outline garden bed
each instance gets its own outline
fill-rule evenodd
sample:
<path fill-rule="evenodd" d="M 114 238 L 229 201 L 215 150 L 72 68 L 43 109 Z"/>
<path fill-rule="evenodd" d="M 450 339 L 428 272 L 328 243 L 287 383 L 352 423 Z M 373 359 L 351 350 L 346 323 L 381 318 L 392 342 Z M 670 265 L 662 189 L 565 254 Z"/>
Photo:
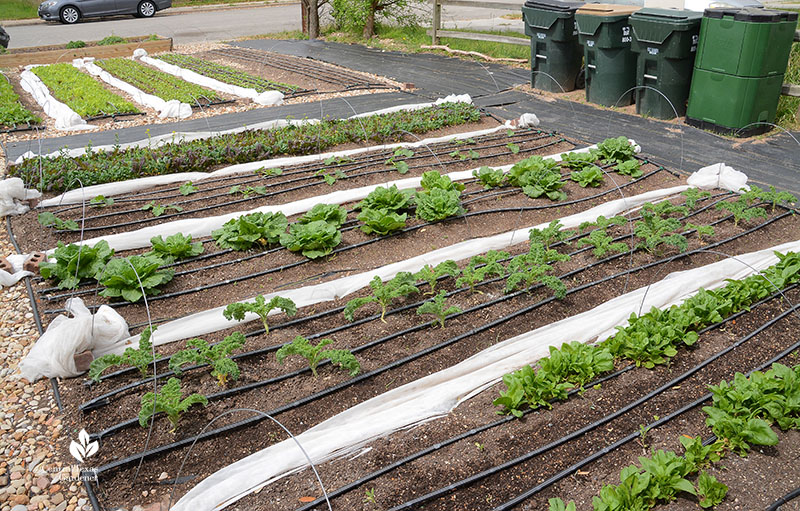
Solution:
<path fill-rule="evenodd" d="M 10 49 L 0 56 L 0 68 L 22 66 L 32 64 L 48 64 L 67 61 L 77 58 L 87 57 L 104 58 L 130 56 L 134 50 L 141 48 L 146 50 L 150 53 L 168 51 L 172 51 L 172 38 L 160 38 L 152 39 L 146 36 L 126 38 L 127 42 L 108 45 L 98 45 L 98 41 L 87 41 L 85 47 L 68 49 L 63 45 L 57 45 L 17 48 Z"/>
<path fill-rule="evenodd" d="M 239 324 L 202 336 L 214 343 L 237 331 L 247 334 L 246 345 L 235 354 L 242 376 L 220 388 L 204 366 L 184 370 L 183 393 L 198 392 L 209 397 L 209 406 L 190 408 L 173 434 L 165 418 L 157 417 L 150 432 L 135 420 L 140 398 L 154 383 L 129 369 L 106 374 L 99 383 L 89 384 L 85 377 L 59 381 L 67 428 L 85 429 L 102 443 L 91 464 L 99 468 L 99 482 L 91 485 L 105 507 L 159 501 L 170 493 L 174 477 L 181 476 L 172 496 L 177 499 L 214 471 L 287 438 L 283 430 L 251 412 L 225 413 L 235 408 L 257 409 L 276 417 L 291 431 L 298 434 L 362 402 L 457 364 L 499 342 L 592 309 L 627 292 L 662 280 L 665 275 L 714 263 L 725 254 L 742 254 L 800 239 L 799 219 L 767 196 L 740 198 L 722 189 L 703 196 L 673 194 L 668 204 L 634 211 L 618 224 L 572 228 L 567 240 L 547 242 L 563 257 L 551 255 L 549 275 L 560 278 L 565 296 L 533 280 L 531 288 L 511 286 L 505 274 L 514 272 L 510 258 L 534 253 L 525 235 L 506 246 L 500 275 L 486 277 L 476 288 L 443 276 L 435 290 L 447 292 L 447 305 L 459 307 L 436 328 L 416 310 L 428 299 L 429 284 L 418 283 L 419 291 L 393 300 L 384 319 L 375 303 L 355 311 L 352 323 L 341 313 L 350 299 L 369 296 L 370 289 L 300 309 L 296 316 L 270 316 L 268 335 L 258 322 Z M 361 456 L 340 459 L 317 467 L 329 493 L 367 475 L 369 479 L 335 495 L 334 509 L 493 509 L 564 470 L 586 456 L 675 411 L 706 393 L 706 386 L 761 365 L 794 344 L 798 318 L 786 311 L 800 299 L 800 290 L 788 285 L 785 300 L 763 295 L 747 310 L 704 323 L 696 345 L 679 348 L 669 362 L 648 370 L 620 357 L 613 366 L 620 374 L 602 373 L 604 380 L 550 410 L 526 411 L 521 419 L 499 417 L 493 402 L 506 387 L 495 383 L 438 420 L 373 441 Z M 598 187 L 580 187 L 566 166 L 556 169 L 563 184 L 549 189 L 553 200 L 505 180 L 499 187 L 468 178 L 459 199 L 465 210 L 441 221 L 427 222 L 409 214 L 406 229 L 386 236 L 362 233 L 355 202 L 346 202 L 341 242 L 328 256 L 311 260 L 274 244 L 244 252 L 227 251 L 203 237 L 204 254 L 172 265 L 179 274 L 144 306 L 101 297 L 96 283 L 86 282 L 75 291 L 54 289 L 53 282 L 33 279 L 32 286 L 39 315 L 46 327 L 68 296 L 81 296 L 91 308 L 110 303 L 128 320 L 132 333 L 191 313 L 273 292 L 278 293 L 363 272 L 471 239 L 483 238 L 573 215 L 612 200 L 684 184 L 684 179 L 640 156 L 640 177 L 618 174 L 614 163 L 594 162 L 604 167 Z M 32 213 L 8 221 L 10 229 L 23 251 L 121 233 L 188 217 L 202 218 L 322 196 L 326 193 L 421 176 L 427 171 L 446 173 L 512 164 L 532 156 L 560 153 L 580 146 L 552 132 L 522 128 L 432 145 L 406 153 L 378 151 L 327 161 L 197 182 L 185 196 L 175 184 L 119 196 L 103 207 L 63 206 L 46 209 L 63 220 L 84 223 L 84 234 L 41 227 Z M 575 499 L 583 510 L 603 484 L 618 484 L 619 469 L 633 462 L 646 445 L 680 451 L 680 435 L 709 436 L 698 407 L 647 433 L 641 445 L 631 442 L 577 471 L 572 479 L 555 479 L 519 505 L 520 509 L 545 509 L 549 497 Z M 321 494 L 309 469 L 283 478 L 238 502 L 239 509 L 308 509 Z M 362 372 L 354 377 L 323 362 L 315 378 L 299 357 L 277 363 L 274 352 L 300 334 L 313 342 L 333 338 L 333 348 L 353 350 Z M 670 226 L 671 241 L 645 239 L 639 228 L 654 217 Z M 759 491 L 736 489 L 737 505 L 753 509 Z M 582 240 L 599 240 L 623 244 L 600 256 Z M 173 354 L 185 344 L 176 342 L 157 347 L 160 356 Z M 596 421 L 599 426 L 568 441 L 561 438 Z M 161 386 L 171 374 L 165 360 L 157 364 Z M 408 463 L 393 469 L 391 464 L 418 451 L 426 451 Z M 479 264 L 458 260 L 459 271 L 477 270 Z M 181 206 L 154 217 L 151 206 Z M 513 463 L 509 461 L 538 449 L 543 453 Z M 782 488 L 773 497 L 786 493 L 786 479 L 776 474 Z M 198 433 L 202 437 L 190 455 L 189 446 Z M 123 256 L 145 252 L 141 248 L 119 253 Z M 695 506 L 682 496 L 681 505 Z"/>

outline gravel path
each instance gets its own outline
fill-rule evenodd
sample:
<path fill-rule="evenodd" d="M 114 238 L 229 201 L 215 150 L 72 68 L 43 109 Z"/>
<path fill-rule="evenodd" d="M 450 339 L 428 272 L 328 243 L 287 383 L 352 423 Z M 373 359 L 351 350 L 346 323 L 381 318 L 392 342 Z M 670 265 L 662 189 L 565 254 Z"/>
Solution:
<path fill-rule="evenodd" d="M 59 414 L 49 380 L 40 380 L 33 385 L 16 378 L 17 364 L 27 353 L 38 337 L 24 280 L 9 288 L 0 288 L 0 375 L 2 382 L 0 395 L 0 511 L 50 510 L 57 511 L 91 510 L 85 489 L 78 479 L 78 468 L 65 452 L 72 437 L 77 438 L 77 432 L 63 431 Z M 14 252 L 5 228 L 0 235 L 0 253 L 6 255 Z"/>

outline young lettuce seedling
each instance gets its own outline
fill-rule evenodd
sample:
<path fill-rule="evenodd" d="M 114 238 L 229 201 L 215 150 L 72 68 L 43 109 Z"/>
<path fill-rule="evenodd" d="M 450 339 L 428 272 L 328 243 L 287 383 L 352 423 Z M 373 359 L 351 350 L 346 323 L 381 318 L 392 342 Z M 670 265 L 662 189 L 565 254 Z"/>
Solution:
<path fill-rule="evenodd" d="M 163 412 L 166 414 L 172 427 L 171 432 L 175 432 L 178 423 L 182 415 L 194 404 L 201 404 L 207 407 L 208 401 L 206 397 L 198 393 L 194 393 L 182 399 L 181 383 L 179 379 L 174 377 L 169 379 L 167 383 L 159 389 L 158 393 L 148 392 L 141 397 L 141 409 L 139 413 L 139 422 L 141 427 L 147 427 L 150 420 L 156 413 Z"/>
<path fill-rule="evenodd" d="M 360 371 L 360 365 L 354 355 L 349 350 L 337 349 L 324 349 L 334 341 L 330 339 L 323 339 L 315 346 L 311 344 L 307 339 L 301 336 L 297 336 L 290 344 L 286 344 L 276 352 L 276 356 L 278 363 L 282 364 L 286 357 L 292 355 L 298 355 L 304 357 L 308 362 L 314 378 L 317 374 L 316 369 L 320 362 L 326 359 L 330 359 L 332 363 L 349 372 L 351 376 L 357 375 Z"/>
<path fill-rule="evenodd" d="M 275 309 L 281 309 L 287 316 L 292 317 L 296 314 L 297 310 L 295 303 L 290 299 L 278 296 L 274 296 L 268 303 L 263 295 L 258 295 L 253 302 L 239 302 L 228 305 L 223 312 L 224 317 L 229 320 L 233 320 L 242 321 L 248 312 L 254 313 L 258 315 L 262 321 L 266 334 L 269 333 L 267 318 L 270 312 Z"/>

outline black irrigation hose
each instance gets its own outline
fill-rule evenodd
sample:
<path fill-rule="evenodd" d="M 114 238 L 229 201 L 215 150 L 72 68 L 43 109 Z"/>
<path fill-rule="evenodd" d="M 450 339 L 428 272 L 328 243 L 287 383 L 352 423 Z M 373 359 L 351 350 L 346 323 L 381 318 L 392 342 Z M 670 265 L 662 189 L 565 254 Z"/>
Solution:
<path fill-rule="evenodd" d="M 31 277 L 27 275 L 24 279 L 27 292 L 31 305 L 33 317 L 40 337 L 45 331 L 42 324 L 40 315 L 31 283 Z M 50 381 L 54 396 L 59 412 L 63 412 L 64 408 L 60 395 L 57 379 L 51 377 Z M 6 215 L 6 223 L 7 229 L 11 243 L 17 253 L 22 253 L 20 248 L 13 234 L 10 215 Z"/>
<path fill-rule="evenodd" d="M 9 134 L 18 132 L 33 131 L 42 131 L 46 129 L 46 126 L 42 125 L 29 125 L 22 127 L 15 126 L 10 128 L 7 128 L 0 130 L 0 133 L 5 134 Z"/>
<path fill-rule="evenodd" d="M 110 118 L 114 120 L 118 117 L 138 116 L 147 115 L 143 112 L 131 112 L 129 113 L 122 113 L 104 114 L 93 116 L 87 117 L 83 119 L 88 122 L 98 120 L 106 119 Z"/>
<path fill-rule="evenodd" d="M 455 221 L 479 215 L 512 212 L 532 211 L 570 205 L 595 199 L 616 192 L 622 188 L 639 182 L 663 170 L 663 166 L 653 171 L 622 185 L 588 197 L 537 206 L 528 206 L 513 208 L 497 208 L 467 213 L 435 222 L 429 222 L 405 228 L 388 235 L 369 239 L 358 243 L 334 249 L 330 254 L 336 254 L 426 227 L 433 224 L 446 221 Z M 150 302 L 193 293 L 259 277 L 272 273 L 284 271 L 312 261 L 308 258 L 251 274 L 193 288 L 155 296 L 150 298 Z M 204 267 L 188 270 L 182 274 L 204 270 L 238 262 L 245 259 L 236 259 L 238 260 L 227 261 Z M 51 300 L 87 293 L 85 290 L 45 298 Z M 107 304 L 112 308 L 133 305 L 130 301 Z M 56 314 L 64 311 L 64 309 L 57 309 L 53 310 L 45 310 L 43 314 Z M 257 255 L 265 255 L 274 251 L 283 250 L 282 246 Z M 97 309 L 98 305 L 87 306 L 90 310 Z"/>
<path fill-rule="evenodd" d="M 785 504 L 796 498 L 800 497 L 800 486 L 792 491 L 786 494 L 778 499 L 769 506 L 766 511 L 777 511 Z"/>
<path fill-rule="evenodd" d="M 398 511 L 415 507 L 434 498 L 438 498 L 462 487 L 467 486 L 552 450 L 574 439 L 592 431 L 623 415 L 684 381 L 712 363 L 764 331 L 799 308 L 800 304 L 795 305 L 738 340 L 677 377 L 616 411 L 594 422 L 543 446 L 518 457 L 411 500 L 390 509 L 389 511 Z M 494 511 L 508 509 L 577 470 L 570 467 L 530 490 L 498 507 Z M 659 426 L 684 412 L 697 406 L 711 397 L 710 392 L 698 400 L 650 424 L 647 428 Z M 588 463 L 640 435 L 639 431 L 595 453 L 584 461 Z M 796 343 L 789 352 L 794 351 L 800 344 Z"/>
<path fill-rule="evenodd" d="M 546 304 L 558 300 L 553 295 L 534 304 L 525 307 L 502 317 L 458 335 L 440 343 L 400 359 L 367 373 L 363 373 L 351 379 L 277 408 L 268 413 L 272 416 L 293 409 L 318 399 L 322 398 L 367 379 L 442 349 L 463 339 L 497 326 Z M 648 263 L 635 268 L 630 268 L 626 270 L 568 290 L 565 294 L 569 295 L 625 275 L 706 250 L 745 235 L 750 231 L 746 231 L 725 240 L 695 250 L 682 253 L 674 257 Z M 100 439 L 135 424 L 139 419 L 134 418 L 116 424 L 98 433 L 90 434 L 91 439 Z M 265 417 L 258 416 L 215 430 L 205 432 L 201 437 L 206 438 L 213 435 L 217 432 L 227 431 L 228 427 L 247 425 L 263 420 Z M 626 254 L 619 254 L 566 274 L 561 277 L 566 279 L 572 274 L 582 271 Z M 526 292 L 523 290 L 495 299 L 496 302 L 503 301 Z M 760 226 L 753 229 L 757 229 L 772 222 L 766 222 Z M 236 392 L 235 388 L 222 392 Z M 180 443 L 168 444 L 166 448 Z M 135 456 L 125 460 L 139 459 Z M 259 385 L 261 381 L 250 385 Z M 158 452 L 158 449 L 146 453 Z M 786 212 L 781 217 L 791 213 Z M 482 306 L 488 306 L 491 302 Z"/>
<path fill-rule="evenodd" d="M 153 376 L 124 385 L 83 403 L 78 408 L 85 412 L 110 404 L 109 398 L 152 381 Z M 226 390 L 206 397 L 217 399 L 282 381 L 307 372 L 307 368 L 284 374 L 284 375 Z M 424 322 L 393 333 L 352 349 L 353 353 L 359 352 L 399 337 L 427 328 L 430 323 Z M 361 319 L 309 335 L 307 339 L 312 340 L 328 336 L 377 319 L 381 314 L 375 314 Z M 526 291 L 517 291 L 474 306 L 448 317 L 453 318 L 487 308 L 518 296 Z M 274 352 L 290 342 L 288 342 L 234 355 L 230 358 L 237 359 Z M 392 315 L 418 307 L 430 298 L 392 309 L 386 313 Z M 300 318 L 274 326 L 272 330 L 288 327 L 290 323 L 295 324 L 317 318 Z M 467 286 L 447 292 L 445 296 L 450 297 L 462 292 L 468 291 L 471 287 Z M 560 276 L 559 279 L 566 279 L 583 271 L 588 268 L 579 268 Z M 628 252 L 600 260 L 595 264 L 600 264 L 631 254 Z M 505 279 L 501 276 L 483 281 L 475 286 L 483 286 Z M 207 367 L 206 363 L 183 368 L 182 372 Z M 171 370 L 154 376 L 158 380 L 174 375 Z M 571 252 L 571 257 L 591 249 L 590 246 Z M 329 314 L 341 311 L 345 307 L 339 307 L 316 315 Z M 688 218 L 711 207 L 713 203 L 684 217 Z M 567 242 L 587 235 L 588 233 L 575 235 Z M 629 233 L 613 240 L 618 241 L 630 237 Z M 129 368 L 109 375 L 119 374 L 135 369 Z M 540 288 L 541 285 L 530 287 L 527 292 Z M 714 223 L 721 223 L 731 217 L 726 217 Z M 157 362 L 164 362 L 169 357 L 164 357 Z M 319 365 L 329 364 L 327 360 Z M 263 329 L 253 333 L 262 333 Z M 105 432 L 98 434 L 102 437 Z"/>
<path fill-rule="evenodd" d="M 335 490 L 326 492 L 329 498 L 335 498 L 393 470 L 447 446 L 479 433 L 515 420 L 516 417 L 509 415 L 502 419 L 473 429 L 466 432 L 423 449 L 391 464 L 366 475 L 361 478 Z M 751 305 L 748 310 L 741 310 L 712 325 L 706 327 L 698 331 L 698 335 L 702 335 L 727 323 L 776 298 L 782 296 L 780 291 Z M 631 364 L 609 374 L 603 376 L 578 388 L 573 389 L 568 392 L 568 398 L 580 392 L 582 388 L 589 388 L 606 382 L 636 367 L 635 365 Z M 324 498 L 320 498 L 299 508 L 294 511 L 307 511 L 325 502 Z M 523 415 L 539 410 L 539 407 L 523 410 Z M 799 284 L 793 284 L 783 289 L 783 293 L 797 287 Z M 547 402 L 553 404 L 561 401 L 554 398 Z"/>

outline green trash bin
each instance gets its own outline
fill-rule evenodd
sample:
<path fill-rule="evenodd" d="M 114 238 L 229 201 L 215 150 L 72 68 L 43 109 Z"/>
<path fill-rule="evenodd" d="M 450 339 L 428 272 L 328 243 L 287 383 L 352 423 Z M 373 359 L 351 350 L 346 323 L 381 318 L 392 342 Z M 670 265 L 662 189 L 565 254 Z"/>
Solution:
<path fill-rule="evenodd" d="M 552 0 L 527 0 L 522 8 L 525 32 L 531 39 L 531 87 L 551 92 L 567 92 L 576 89 L 576 80 L 582 65 L 583 52 L 578 40 L 574 17 L 575 11 L 585 2 Z"/>
<path fill-rule="evenodd" d="M 771 126 L 757 123 L 773 123 L 798 16 L 795 12 L 748 8 L 734 9 L 706 9 L 701 25 L 699 44 L 690 91 L 686 122 L 690 125 L 728 135 L 739 136 L 751 136 L 769 131 Z"/>
<path fill-rule="evenodd" d="M 700 28 L 702 13 L 692 11 L 669 9 L 645 8 L 633 13 L 630 17 L 633 38 L 630 49 L 637 55 L 636 81 L 635 100 L 637 113 L 661 119 L 671 119 L 685 115 Z"/>
<path fill-rule="evenodd" d="M 589 102 L 607 106 L 623 106 L 631 104 L 633 100 L 632 90 L 636 81 L 636 56 L 630 49 L 632 37 L 629 22 L 630 15 L 639 10 L 639 6 L 611 4 L 587 4 L 576 11 L 575 16 L 578 31 L 579 41 L 584 49 L 584 58 L 586 70 L 586 98 Z"/>

